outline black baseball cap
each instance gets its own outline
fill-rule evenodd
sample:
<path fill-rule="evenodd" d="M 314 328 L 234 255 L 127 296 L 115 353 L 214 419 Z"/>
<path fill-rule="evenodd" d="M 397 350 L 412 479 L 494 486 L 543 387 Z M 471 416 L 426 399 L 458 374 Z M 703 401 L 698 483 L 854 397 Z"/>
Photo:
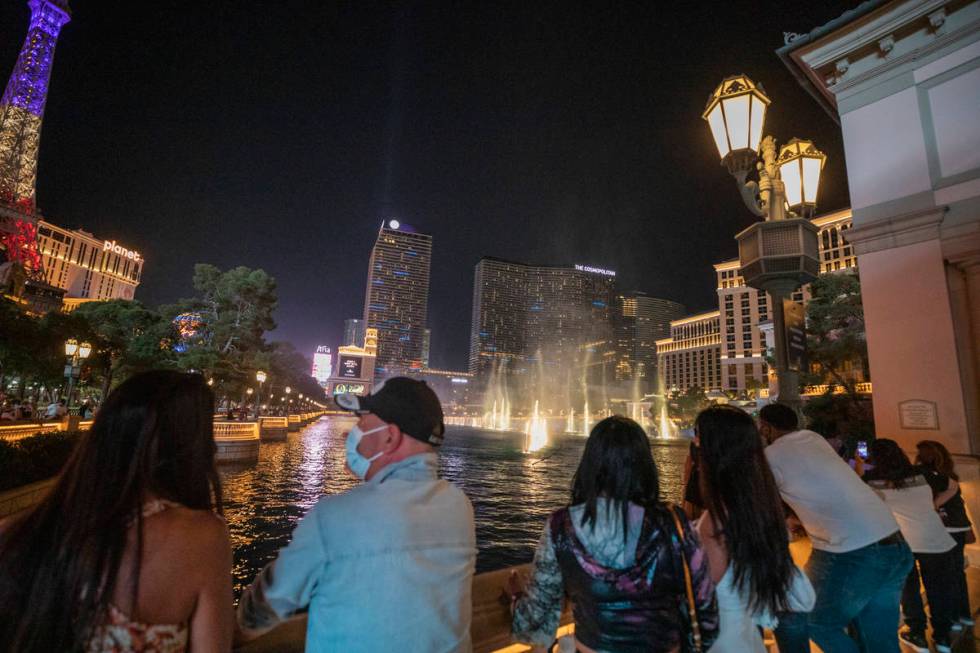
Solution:
<path fill-rule="evenodd" d="M 435 393 L 425 382 L 404 377 L 394 377 L 380 384 L 371 395 L 361 396 L 350 394 L 342 394 L 334 396 L 334 401 L 340 408 L 357 414 L 369 412 L 386 422 L 397 425 L 402 432 L 416 439 L 435 446 L 442 445 L 445 429 L 441 404 Z"/>

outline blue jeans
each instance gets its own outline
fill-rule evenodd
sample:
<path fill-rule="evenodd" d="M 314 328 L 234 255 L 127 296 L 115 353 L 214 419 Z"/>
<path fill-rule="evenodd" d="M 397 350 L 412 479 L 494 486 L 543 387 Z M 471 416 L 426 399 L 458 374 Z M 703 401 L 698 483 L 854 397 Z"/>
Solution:
<path fill-rule="evenodd" d="M 805 569 L 816 591 L 816 603 L 808 618 L 809 635 L 825 653 L 856 653 L 860 651 L 879 653 L 900 653 L 897 633 L 899 622 L 899 607 L 902 590 L 913 564 L 913 556 L 907 544 L 902 541 L 891 544 L 872 544 L 845 554 L 814 550 Z M 853 628 L 857 641 L 845 632 L 849 625 Z"/>

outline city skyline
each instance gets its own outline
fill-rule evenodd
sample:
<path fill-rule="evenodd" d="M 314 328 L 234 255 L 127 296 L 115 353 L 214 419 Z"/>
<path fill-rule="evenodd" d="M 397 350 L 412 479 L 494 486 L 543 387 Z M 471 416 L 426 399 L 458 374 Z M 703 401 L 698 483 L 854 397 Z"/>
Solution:
<path fill-rule="evenodd" d="M 430 319 L 433 367 L 464 369 L 468 349 L 470 276 L 465 273 L 484 255 L 549 263 L 576 261 L 618 269 L 624 287 L 679 301 L 696 310 L 712 305 L 710 263 L 735 255 L 733 233 L 752 221 L 717 172 L 710 140 L 697 119 L 707 93 L 720 77 L 745 70 L 796 115 L 769 126 L 787 138 L 790 124 L 810 124 L 808 133 L 830 156 L 820 205 L 828 209 L 847 205 L 839 132 L 772 55 L 783 33 L 748 30 L 738 71 L 725 67 L 735 43 L 718 40 L 689 57 L 676 79 L 665 79 L 662 65 L 696 29 L 696 17 L 661 13 L 655 8 L 618 9 L 600 16 L 587 9 L 557 12 L 544 7 L 493 12 L 470 6 L 454 17 L 432 8 L 250 12 L 235 8 L 128 7 L 112 13 L 79 3 L 60 38 L 52 74 L 38 174 L 38 202 L 45 215 L 64 229 L 84 229 L 142 252 L 147 265 L 136 298 L 154 306 L 187 294 L 194 262 L 261 267 L 277 278 L 282 294 L 276 338 L 291 341 L 302 351 L 341 340 L 344 319 L 361 313 L 359 292 L 373 228 L 381 218 L 398 218 L 434 235 L 448 255 L 433 262 Z M 26 2 L 1 7 L 0 65 L 10 72 L 29 22 Z M 807 29 L 839 15 L 851 2 L 815 8 L 803 3 L 780 5 L 785 29 Z M 731 25 L 749 24 L 752 14 L 737 4 L 720 9 Z M 325 41 L 308 39 L 323 28 L 337 37 Z M 540 34 L 516 28 L 531 24 L 549 26 Z M 457 80 L 447 87 L 428 73 Z M 307 61 L 293 70 L 280 61 Z M 437 51 L 454 57 L 429 59 Z"/>

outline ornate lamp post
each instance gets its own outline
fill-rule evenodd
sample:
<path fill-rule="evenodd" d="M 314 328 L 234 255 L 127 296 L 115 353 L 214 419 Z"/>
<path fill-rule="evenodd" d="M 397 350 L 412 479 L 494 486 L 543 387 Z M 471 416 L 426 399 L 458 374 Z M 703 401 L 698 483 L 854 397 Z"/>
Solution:
<path fill-rule="evenodd" d="M 287 421 L 290 413 L 289 404 L 291 403 L 291 399 L 289 399 L 289 394 L 291 393 L 291 389 L 288 385 L 284 388 L 285 394 L 286 413 Z"/>
<path fill-rule="evenodd" d="M 259 405 L 261 402 L 262 387 L 267 378 L 266 372 L 260 370 L 256 372 L 256 379 L 259 385 L 258 395 L 257 395 L 255 407 L 255 419 L 257 420 L 259 416 Z"/>
<path fill-rule="evenodd" d="M 80 377 L 81 367 L 81 361 L 88 358 L 91 353 L 92 349 L 91 345 L 87 342 L 79 344 L 76 339 L 72 338 L 65 342 L 64 350 L 66 357 L 66 364 L 64 370 L 64 374 L 68 382 L 66 403 L 69 414 L 72 410 L 72 403 L 74 390 L 75 380 Z"/>
<path fill-rule="evenodd" d="M 784 302 L 800 285 L 814 281 L 819 273 L 818 230 L 809 220 L 815 208 L 821 173 L 826 157 L 809 141 L 793 139 L 778 150 L 773 136 L 763 136 L 764 119 L 770 100 L 761 88 L 744 75 L 737 75 L 723 80 L 710 97 L 703 117 L 708 123 L 723 164 L 737 181 L 743 201 L 753 214 L 764 219 L 735 235 L 739 245 L 740 274 L 747 285 L 769 294 L 772 303 L 778 395 L 779 401 L 798 409 L 799 401 L 798 370 L 790 369 L 784 306 Z M 753 170 L 757 171 L 758 181 L 748 179 Z"/>

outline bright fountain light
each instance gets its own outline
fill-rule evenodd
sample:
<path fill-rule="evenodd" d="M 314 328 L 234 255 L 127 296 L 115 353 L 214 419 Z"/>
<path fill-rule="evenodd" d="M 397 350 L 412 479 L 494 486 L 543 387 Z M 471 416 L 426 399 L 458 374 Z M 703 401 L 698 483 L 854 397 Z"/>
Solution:
<path fill-rule="evenodd" d="M 566 433 L 574 433 L 575 431 L 574 409 L 570 407 L 566 422 Z"/>
<path fill-rule="evenodd" d="M 582 430 L 581 435 L 584 437 L 588 437 L 590 433 L 590 419 L 591 413 L 590 413 L 588 401 L 586 401 L 584 405 L 583 417 L 582 426 Z"/>
<path fill-rule="evenodd" d="M 525 443 L 524 452 L 527 453 L 535 452 L 547 446 L 548 442 L 547 420 L 539 414 L 539 403 L 536 399 L 534 406 L 533 414 L 528 422 L 525 433 Z"/>
<path fill-rule="evenodd" d="M 658 429 L 658 439 L 673 439 L 678 437 L 677 426 L 669 419 L 666 405 L 662 405 L 660 415 Z"/>

